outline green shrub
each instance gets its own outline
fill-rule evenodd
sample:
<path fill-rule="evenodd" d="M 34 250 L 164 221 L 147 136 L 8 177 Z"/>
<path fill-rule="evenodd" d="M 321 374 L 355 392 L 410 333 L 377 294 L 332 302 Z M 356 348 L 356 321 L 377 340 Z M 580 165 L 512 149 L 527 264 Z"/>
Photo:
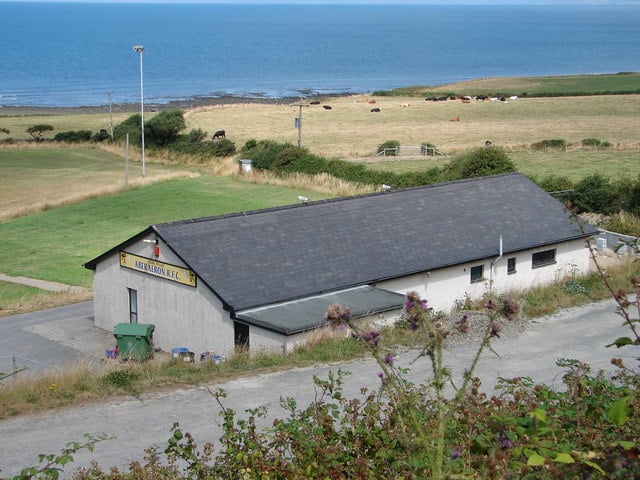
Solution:
<path fill-rule="evenodd" d="M 422 155 L 433 155 L 437 154 L 438 150 L 436 146 L 434 144 L 427 142 L 422 142 L 420 150 Z"/>
<path fill-rule="evenodd" d="M 96 142 L 102 142 L 106 140 L 111 138 L 110 134 L 104 129 L 102 129 L 98 132 L 97 132 L 91 136 L 91 141 Z"/>
<path fill-rule="evenodd" d="M 91 140 L 92 132 L 87 130 L 80 130 L 78 131 L 71 131 L 61 132 L 57 133 L 54 137 L 54 141 L 76 143 L 87 142 Z"/>
<path fill-rule="evenodd" d="M 394 156 L 398 154 L 400 146 L 399 142 L 395 140 L 388 140 L 379 145 L 377 149 L 377 153 L 385 152 L 385 155 Z"/>
<path fill-rule="evenodd" d="M 205 140 L 206 136 L 207 136 L 207 132 L 203 131 L 203 130 L 199 128 L 197 129 L 192 129 L 187 135 L 185 139 L 187 142 L 192 143 L 200 143 Z"/>
<path fill-rule="evenodd" d="M 443 167 L 443 180 L 453 180 L 483 176 L 512 172 L 516 171 L 515 164 L 508 156 L 503 148 L 499 147 L 488 148 L 482 147 L 478 147 L 461 153 L 455 156 L 450 163 Z"/>
<path fill-rule="evenodd" d="M 596 138 L 586 138 L 582 140 L 581 141 L 582 146 L 598 146 L 602 143 L 601 140 L 600 140 Z"/>
<path fill-rule="evenodd" d="M 120 142 L 124 142 L 128 134 L 129 143 L 135 145 L 141 145 L 141 114 L 133 114 L 114 128 L 114 140 Z"/>
<path fill-rule="evenodd" d="M 572 190 L 575 186 L 575 184 L 569 177 L 563 176 L 554 175 L 552 174 L 540 180 L 532 179 L 536 184 L 542 188 L 547 192 L 556 192 Z"/>
<path fill-rule="evenodd" d="M 613 196 L 611 185 L 609 178 L 599 174 L 594 174 L 584 178 L 577 184 L 570 197 L 572 205 L 578 212 L 611 213 Z"/>
<path fill-rule="evenodd" d="M 279 170 L 287 170 L 290 165 L 299 160 L 305 156 L 310 152 L 305 148 L 290 145 L 285 148 L 279 151 L 275 156 L 270 169 Z"/>
<path fill-rule="evenodd" d="M 235 143 L 230 140 L 225 138 L 219 140 L 211 141 L 211 147 L 212 155 L 216 157 L 224 157 L 229 156 L 235 154 L 236 150 Z"/>
<path fill-rule="evenodd" d="M 555 149 L 566 149 L 566 141 L 562 139 L 550 139 L 544 140 L 531 144 L 531 148 L 534 150 Z"/>

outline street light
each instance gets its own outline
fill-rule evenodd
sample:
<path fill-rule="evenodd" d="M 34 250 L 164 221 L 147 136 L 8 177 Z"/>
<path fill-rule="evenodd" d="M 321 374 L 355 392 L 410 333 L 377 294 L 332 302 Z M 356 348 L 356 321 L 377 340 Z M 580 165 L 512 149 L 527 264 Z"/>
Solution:
<path fill-rule="evenodd" d="M 144 106 L 143 73 L 143 66 L 142 55 L 144 51 L 144 47 L 141 45 L 134 45 L 133 50 L 139 54 L 140 62 L 140 91 L 141 113 L 141 141 L 142 163 L 142 175 L 144 178 L 146 173 L 145 168 L 145 143 L 144 120 Z"/>

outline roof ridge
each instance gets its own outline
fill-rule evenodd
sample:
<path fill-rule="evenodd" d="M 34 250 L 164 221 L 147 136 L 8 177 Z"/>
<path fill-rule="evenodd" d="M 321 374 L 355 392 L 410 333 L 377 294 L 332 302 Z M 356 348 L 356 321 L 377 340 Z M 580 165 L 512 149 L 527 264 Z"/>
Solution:
<path fill-rule="evenodd" d="M 358 195 L 342 196 L 338 197 L 284 205 L 259 209 L 208 216 L 162 223 L 151 225 L 151 227 L 162 227 L 186 225 L 228 218 L 244 217 L 277 211 L 283 211 L 292 209 L 303 208 L 321 204 L 335 203 L 357 199 L 383 195 L 389 195 L 425 189 L 438 188 L 445 186 L 463 183 L 469 183 L 492 178 L 496 178 L 512 176 L 525 176 L 519 172 L 509 172 L 493 175 L 467 178 L 416 186 L 389 190 L 379 191 Z"/>

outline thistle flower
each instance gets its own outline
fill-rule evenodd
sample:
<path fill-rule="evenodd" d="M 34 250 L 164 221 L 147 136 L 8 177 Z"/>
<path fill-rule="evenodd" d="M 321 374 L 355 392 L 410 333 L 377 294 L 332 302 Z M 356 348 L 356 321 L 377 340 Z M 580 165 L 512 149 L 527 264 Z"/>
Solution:
<path fill-rule="evenodd" d="M 495 337 L 500 338 L 500 337 L 499 333 L 501 329 L 499 324 L 494 322 L 491 326 L 490 337 Z"/>
<path fill-rule="evenodd" d="M 384 358 L 384 362 L 388 364 L 393 364 L 394 360 L 394 359 L 391 353 L 387 353 Z"/>
<path fill-rule="evenodd" d="M 464 314 L 460 320 L 459 320 L 455 323 L 456 327 L 459 331 L 463 333 L 467 332 L 470 328 L 470 324 L 469 320 L 468 315 Z"/>

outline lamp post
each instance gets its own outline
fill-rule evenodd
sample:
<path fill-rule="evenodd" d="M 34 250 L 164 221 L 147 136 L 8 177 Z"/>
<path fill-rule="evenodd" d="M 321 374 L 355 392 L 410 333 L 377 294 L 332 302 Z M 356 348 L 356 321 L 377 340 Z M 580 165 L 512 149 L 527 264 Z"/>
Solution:
<path fill-rule="evenodd" d="M 142 164 L 142 177 L 145 177 L 146 173 L 145 168 L 145 142 L 144 119 L 144 101 L 143 78 L 143 66 L 142 55 L 144 51 L 144 47 L 141 45 L 134 45 L 133 50 L 139 54 L 140 64 L 140 91 L 141 113 L 141 142 Z"/>

